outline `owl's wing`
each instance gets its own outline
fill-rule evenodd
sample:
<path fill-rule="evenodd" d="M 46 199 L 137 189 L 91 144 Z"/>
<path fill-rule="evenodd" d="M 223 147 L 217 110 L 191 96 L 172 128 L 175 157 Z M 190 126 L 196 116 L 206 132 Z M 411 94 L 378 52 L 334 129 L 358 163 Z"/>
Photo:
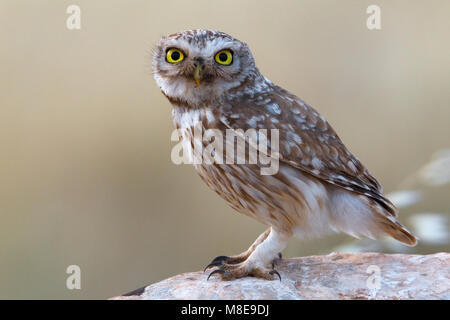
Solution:
<path fill-rule="evenodd" d="M 270 141 L 270 129 L 278 129 L 279 137 L 279 152 L 281 161 L 308 173 L 320 179 L 348 190 L 365 195 L 374 200 L 388 211 L 391 215 L 396 216 L 398 211 L 392 203 L 382 195 L 382 187 L 378 182 L 362 164 L 359 160 L 348 151 L 334 130 L 327 122 L 324 117 L 319 114 L 311 107 L 294 95 L 279 87 L 274 85 L 273 90 L 257 95 L 251 93 L 232 96 L 222 106 L 221 121 L 227 128 L 247 130 L 251 128 L 258 129 L 268 129 L 268 136 L 266 140 Z"/>

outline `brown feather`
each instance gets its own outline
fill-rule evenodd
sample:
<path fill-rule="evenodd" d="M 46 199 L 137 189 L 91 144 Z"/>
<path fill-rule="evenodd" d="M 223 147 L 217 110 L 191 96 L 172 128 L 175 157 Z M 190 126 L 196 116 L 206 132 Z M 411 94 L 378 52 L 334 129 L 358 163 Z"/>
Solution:
<path fill-rule="evenodd" d="M 228 128 L 235 129 L 266 128 L 270 137 L 270 129 L 278 129 L 280 137 L 280 160 L 288 164 L 329 183 L 336 185 L 350 191 L 367 196 L 375 200 L 393 216 L 397 216 L 398 209 L 382 194 L 382 187 L 371 173 L 363 166 L 359 160 L 349 152 L 336 133 L 323 116 L 319 115 L 313 108 L 294 95 L 273 84 L 271 90 L 257 95 L 250 93 L 244 97 L 230 93 L 224 103 L 221 120 Z M 253 118 L 260 121 L 248 121 Z M 268 106 L 276 105 L 271 110 Z"/>

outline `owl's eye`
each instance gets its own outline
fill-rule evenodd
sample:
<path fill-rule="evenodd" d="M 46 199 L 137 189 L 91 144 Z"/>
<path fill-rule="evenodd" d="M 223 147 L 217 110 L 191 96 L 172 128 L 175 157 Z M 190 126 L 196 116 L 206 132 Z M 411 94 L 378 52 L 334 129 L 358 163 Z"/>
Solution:
<path fill-rule="evenodd" d="M 184 55 L 182 51 L 178 49 L 174 48 L 172 48 L 168 50 L 166 54 L 166 58 L 167 62 L 172 63 L 176 63 L 180 62 L 184 59 Z"/>
<path fill-rule="evenodd" d="M 231 51 L 227 49 L 226 49 L 218 52 L 215 56 L 215 61 L 220 64 L 223 65 L 229 65 L 232 63 L 233 59 L 233 55 Z"/>

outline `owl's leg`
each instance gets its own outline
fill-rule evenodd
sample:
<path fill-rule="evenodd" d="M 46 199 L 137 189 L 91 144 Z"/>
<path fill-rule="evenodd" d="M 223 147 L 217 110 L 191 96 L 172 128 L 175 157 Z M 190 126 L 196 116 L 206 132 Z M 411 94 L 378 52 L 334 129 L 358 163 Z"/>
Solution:
<path fill-rule="evenodd" d="M 237 255 L 233 256 L 218 256 L 211 261 L 205 268 L 204 271 L 205 271 L 209 268 L 222 265 L 223 263 L 232 264 L 236 264 L 244 261 L 251 255 L 258 245 L 259 245 L 267 238 L 270 233 L 270 228 L 267 229 L 267 230 L 260 235 L 258 237 L 250 247 L 245 251 Z"/>
<path fill-rule="evenodd" d="M 245 261 L 235 264 L 223 263 L 209 275 L 208 279 L 214 274 L 218 273 L 223 280 L 228 280 L 241 278 L 247 276 L 252 276 L 269 280 L 272 280 L 279 277 L 281 281 L 281 277 L 276 270 L 268 268 L 276 258 L 279 252 L 281 252 L 287 245 L 290 234 L 285 232 L 279 231 L 271 228 L 268 237 L 260 243 L 248 257 Z"/>

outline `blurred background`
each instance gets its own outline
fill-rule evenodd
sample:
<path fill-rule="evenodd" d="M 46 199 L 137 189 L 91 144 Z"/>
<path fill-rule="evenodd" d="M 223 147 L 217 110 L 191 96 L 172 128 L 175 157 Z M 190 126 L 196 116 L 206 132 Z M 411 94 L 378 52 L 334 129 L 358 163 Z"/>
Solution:
<path fill-rule="evenodd" d="M 408 248 L 389 241 L 356 240 L 344 235 L 309 241 L 291 240 L 284 257 L 329 253 L 336 250 L 349 252 L 366 251 L 397 252 L 424 254 L 449 250 L 450 176 L 450 1 L 366 1 L 362 0 L 328 1 L 214 1 L 147 1 L 141 0 L 53 1 L 0 0 L 0 298 L 101 299 L 121 294 L 179 273 L 200 270 L 215 256 L 236 254 L 246 249 L 265 228 L 257 222 L 235 212 L 206 187 L 190 165 L 175 166 L 170 160 L 172 123 L 170 104 L 161 94 L 152 77 L 150 60 L 152 47 L 161 36 L 186 29 L 207 28 L 222 30 L 248 43 L 263 74 L 311 104 L 329 120 L 348 147 L 382 183 L 385 191 L 401 207 L 400 220 L 422 239 L 416 248 Z M 81 290 L 67 290 L 66 285 L 66 268 L 73 263 L 81 267 Z M 381 6 L 381 30 L 368 31 L 366 9 L 371 3 Z M 68 30 L 66 7 L 75 3 L 81 7 L 81 30 Z"/>

